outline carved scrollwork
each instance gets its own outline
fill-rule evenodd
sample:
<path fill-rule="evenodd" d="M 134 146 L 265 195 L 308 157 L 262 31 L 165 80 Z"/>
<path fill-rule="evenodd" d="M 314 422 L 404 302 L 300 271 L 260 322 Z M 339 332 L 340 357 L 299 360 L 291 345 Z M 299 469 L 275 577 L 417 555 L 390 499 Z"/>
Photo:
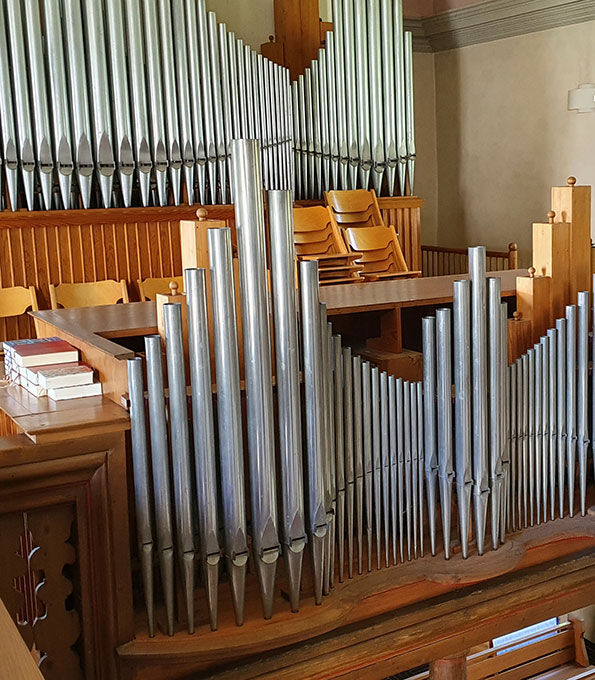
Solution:
<path fill-rule="evenodd" d="M 76 550 L 71 540 L 74 517 L 74 506 L 65 504 L 17 513 L 0 515 L 0 596 L 17 624 L 23 638 L 40 664 L 40 669 L 47 680 L 75 680 L 84 678 L 79 656 L 74 648 L 81 635 L 79 616 L 73 605 L 73 582 L 70 575 L 72 565 L 76 565 Z"/>

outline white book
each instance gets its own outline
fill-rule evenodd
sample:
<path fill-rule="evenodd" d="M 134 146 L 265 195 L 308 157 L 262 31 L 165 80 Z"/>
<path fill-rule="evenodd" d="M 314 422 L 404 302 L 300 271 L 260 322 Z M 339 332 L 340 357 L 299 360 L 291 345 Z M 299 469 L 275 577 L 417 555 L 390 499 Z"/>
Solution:
<path fill-rule="evenodd" d="M 51 388 L 47 390 L 48 397 L 53 400 L 62 400 L 93 396 L 98 396 L 102 394 L 102 384 L 98 382 L 91 384 L 67 387 L 55 388 Z"/>
<path fill-rule="evenodd" d="M 34 396 L 38 398 L 46 395 L 46 390 L 28 380 L 24 376 L 20 376 L 20 382 L 21 386 Z"/>
<path fill-rule="evenodd" d="M 93 383 L 93 377 L 94 373 L 92 368 L 79 362 L 75 363 L 42 367 L 34 370 L 38 384 L 45 389 L 68 387 L 81 385 L 85 385 Z"/>

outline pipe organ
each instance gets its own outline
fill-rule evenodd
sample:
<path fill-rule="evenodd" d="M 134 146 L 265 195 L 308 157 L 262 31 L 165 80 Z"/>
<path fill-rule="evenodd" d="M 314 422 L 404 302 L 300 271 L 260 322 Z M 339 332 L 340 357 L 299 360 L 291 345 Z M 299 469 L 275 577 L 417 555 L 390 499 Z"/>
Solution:
<path fill-rule="evenodd" d="M 141 358 L 129 360 L 129 373 L 138 541 L 150 634 L 155 634 L 154 609 L 155 572 L 159 571 L 170 636 L 174 630 L 174 561 L 177 565 L 189 632 L 194 631 L 193 563 L 200 563 L 211 628 L 216 629 L 218 582 L 223 573 L 231 591 L 237 624 L 244 622 L 244 597 L 250 553 L 260 589 L 265 618 L 286 604 L 274 601 L 277 563 L 284 559 L 290 608 L 297 612 L 303 583 L 318 604 L 331 595 L 335 580 L 421 558 L 448 559 L 456 552 L 465 558 L 498 550 L 515 531 L 577 513 L 586 514 L 592 469 L 593 392 L 595 384 L 589 377 L 590 292 L 583 292 L 538 342 L 511 365 L 507 361 L 507 308 L 501 300 L 500 278 L 486 278 L 484 247 L 469 249 L 470 278 L 454 282 L 453 306 L 422 319 L 424 378 L 417 383 L 386 374 L 342 345 L 319 300 L 317 261 L 300 261 L 297 290 L 292 237 L 291 191 L 268 191 L 272 315 L 269 306 L 259 149 L 255 139 L 232 142 L 232 170 L 236 192 L 241 303 L 236 311 L 229 229 L 212 229 L 208 235 L 216 376 L 210 375 L 205 269 L 186 270 L 190 363 L 190 409 L 185 389 L 180 304 L 165 305 L 165 366 L 159 336 L 146 337 L 146 385 Z M 242 397 L 238 355 L 244 349 L 245 391 Z M 237 315 L 242 314 L 243 348 L 238 347 Z"/>
<path fill-rule="evenodd" d="M 269 190 L 293 190 L 295 198 L 320 199 L 325 189 L 373 188 L 387 195 L 413 193 L 415 154 L 411 33 L 403 32 L 401 0 L 333 0 L 334 30 L 327 34 L 326 45 L 303 75 L 291 84 L 288 70 L 259 55 L 205 10 L 205 0 L 2 0 L 0 7 L 0 208 L 31 210 L 61 208 L 230 203 L 234 186 L 230 163 L 231 141 L 240 138 L 257 138 L 260 142 L 263 184 Z"/>

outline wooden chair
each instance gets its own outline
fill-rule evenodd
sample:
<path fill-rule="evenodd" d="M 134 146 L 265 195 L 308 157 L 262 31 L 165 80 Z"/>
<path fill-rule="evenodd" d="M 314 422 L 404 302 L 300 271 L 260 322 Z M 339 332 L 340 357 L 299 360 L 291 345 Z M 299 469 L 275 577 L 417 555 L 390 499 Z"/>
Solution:
<path fill-rule="evenodd" d="M 363 274 L 366 279 L 371 280 L 379 278 L 389 278 L 419 276 L 420 272 L 408 270 L 394 227 L 372 226 L 370 227 L 350 228 L 346 229 L 347 240 L 353 251 L 359 251 L 360 255 L 356 261 L 363 266 Z"/>
<path fill-rule="evenodd" d="M 169 294 L 170 290 L 169 284 L 173 281 L 177 283 L 179 292 L 183 292 L 184 286 L 183 276 L 171 276 L 173 277 L 153 278 L 148 278 L 143 280 L 139 279 L 137 280 L 141 301 L 155 301 L 157 294 Z"/>
<path fill-rule="evenodd" d="M 129 303 L 129 297 L 126 282 L 123 278 L 119 281 L 111 280 L 83 283 L 65 283 L 55 286 L 50 283 L 49 288 L 51 305 L 52 309 L 75 307 L 83 307 L 116 304 L 121 301 L 125 303 Z"/>
<path fill-rule="evenodd" d="M 318 260 L 319 264 L 319 277 L 321 283 L 330 283 L 349 282 L 360 279 L 359 272 L 363 267 L 354 263 L 360 254 L 349 252 L 340 230 L 333 222 L 328 209 L 322 206 L 295 208 L 293 212 L 294 220 L 294 242 L 298 259 Z"/>
<path fill-rule="evenodd" d="M 34 312 L 39 310 L 35 286 L 23 287 L 17 286 L 8 288 L 0 288 L 0 317 L 9 317 L 21 315 L 31 308 Z"/>
<path fill-rule="evenodd" d="M 0 355 L 2 354 L 1 341 L 19 338 L 36 337 L 35 326 L 32 319 L 24 313 L 29 309 L 35 311 L 39 309 L 36 290 L 34 286 L 25 287 L 18 286 L 6 288 L 0 288 Z"/>
<path fill-rule="evenodd" d="M 348 191 L 329 191 L 324 194 L 331 215 L 336 224 L 342 229 L 385 225 L 379 207 L 377 197 L 374 190 L 369 191 L 361 189 Z"/>

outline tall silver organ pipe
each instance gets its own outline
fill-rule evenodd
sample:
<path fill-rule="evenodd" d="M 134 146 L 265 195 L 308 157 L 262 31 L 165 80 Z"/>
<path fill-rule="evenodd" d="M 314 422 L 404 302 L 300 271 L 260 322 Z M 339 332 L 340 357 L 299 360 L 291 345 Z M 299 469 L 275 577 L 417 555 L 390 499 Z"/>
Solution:
<path fill-rule="evenodd" d="M 205 0 L 64 0 L 62 4 L 46 0 L 6 0 L 0 18 L 0 162 L 7 180 L 0 199 L 0 209 L 50 209 L 229 203 L 233 196 L 230 160 L 231 140 L 257 138 L 260 146 L 263 185 L 266 190 L 292 190 L 296 199 L 321 199 L 325 190 L 371 188 L 383 195 L 413 194 L 415 155 L 411 34 L 403 31 L 402 0 L 333 0 L 333 28 L 306 71 L 292 83 L 287 69 L 258 54 L 206 10 Z"/>
<path fill-rule="evenodd" d="M 218 628 L 219 579 L 229 582 L 237 625 L 256 614 L 245 607 L 247 589 L 259 582 L 265 618 L 273 615 L 280 588 L 287 592 L 293 612 L 310 597 L 317 604 L 332 593 L 336 581 L 401 562 L 423 558 L 426 545 L 437 560 L 455 557 L 460 545 L 462 559 L 496 549 L 530 524 L 535 535 L 558 515 L 584 514 L 590 496 L 593 383 L 589 378 L 590 293 L 582 292 L 551 329 L 509 367 L 506 342 L 507 304 L 502 302 L 500 278 L 485 278 L 485 248 L 470 248 L 470 278 L 453 282 L 453 305 L 422 319 L 423 379 L 403 380 L 344 347 L 319 296 L 318 261 L 300 261 L 296 271 L 292 234 L 292 198 L 290 190 L 268 191 L 269 250 L 267 254 L 259 164 L 262 157 L 256 140 L 232 141 L 231 167 L 238 224 L 239 281 L 235 281 L 230 228 L 209 229 L 210 302 L 205 270 L 189 269 L 185 273 L 188 337 L 188 367 L 185 359 L 181 304 L 165 304 L 165 372 L 161 337 L 145 337 L 146 385 L 141 357 L 128 362 L 138 557 L 150 635 L 159 635 L 155 612 L 165 611 L 165 633 L 175 634 L 174 564 L 180 568 L 180 599 L 188 632 L 194 627 L 194 602 L 206 604 L 208 626 L 196 624 L 197 629 Z M 202 594 L 196 599 L 194 576 L 202 571 Z M 266 157 L 270 170 L 280 164 L 278 153 Z M 275 569 L 282 554 L 286 567 L 282 576 Z M 240 355 L 244 362 L 244 384 L 240 384 Z M 243 354 L 238 346 L 240 326 L 243 334 Z M 256 569 L 247 571 L 250 552 Z M 211 375 L 211 351 L 215 360 L 215 375 Z M 491 541 L 485 539 L 488 516 Z M 162 588 L 154 587 L 158 571 Z"/>

